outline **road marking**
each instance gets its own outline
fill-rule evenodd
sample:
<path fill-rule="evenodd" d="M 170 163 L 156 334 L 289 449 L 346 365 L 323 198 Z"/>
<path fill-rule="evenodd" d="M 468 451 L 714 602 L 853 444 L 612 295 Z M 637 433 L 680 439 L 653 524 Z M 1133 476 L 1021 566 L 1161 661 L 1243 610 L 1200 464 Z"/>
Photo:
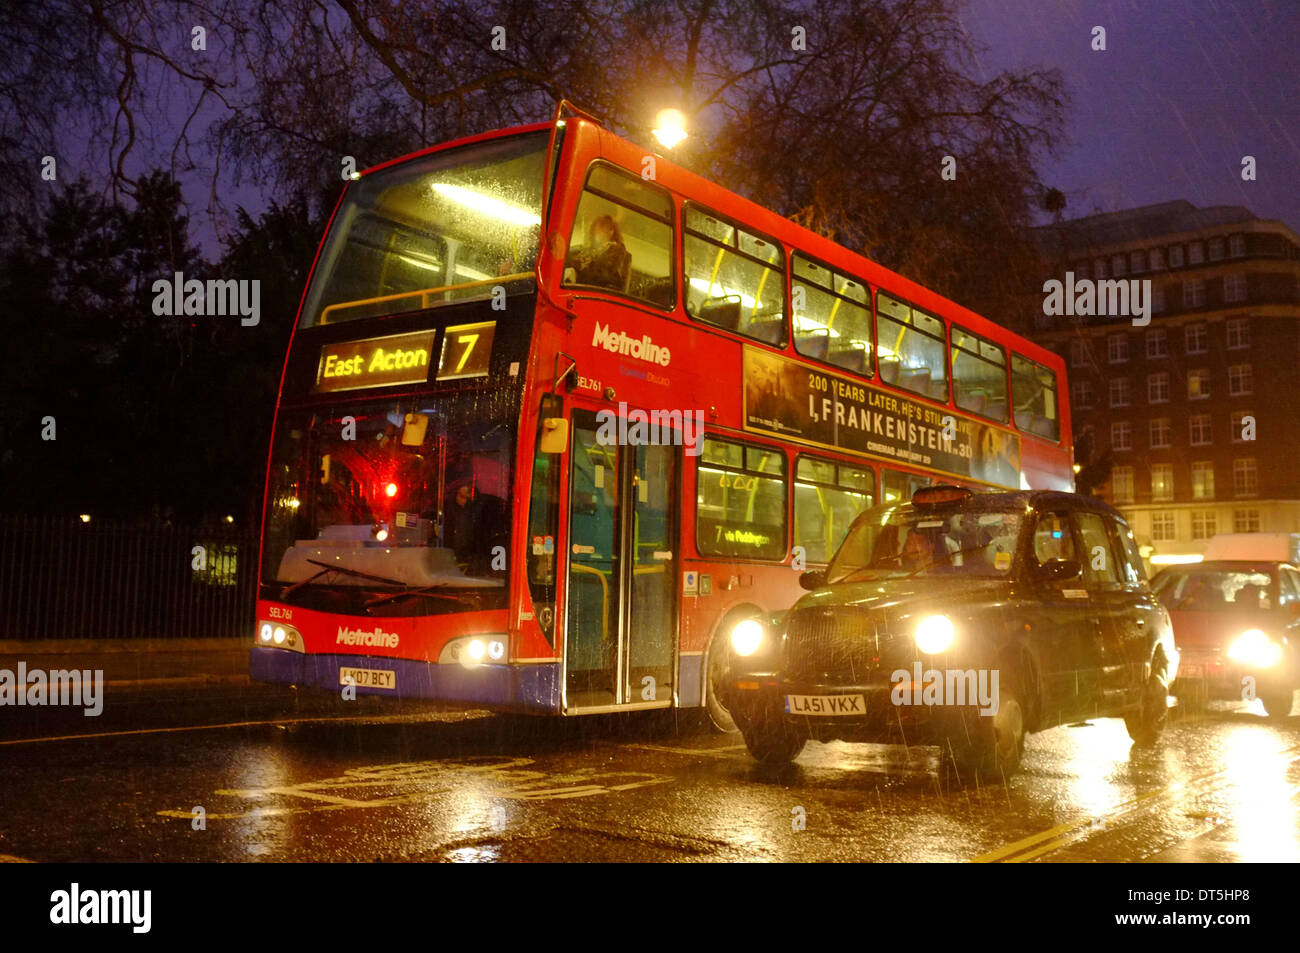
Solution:
<path fill-rule="evenodd" d="M 673 777 L 643 771 L 580 769 L 556 773 L 537 770 L 532 758 L 484 755 L 445 760 L 372 765 L 348 769 L 340 776 L 293 784 L 249 789 L 217 789 L 215 795 L 258 800 L 275 796 L 301 799 L 299 806 L 261 806 L 237 813 L 205 813 L 207 820 L 226 820 L 334 810 L 392 808 L 440 796 L 455 789 L 469 773 L 486 782 L 485 796 L 516 800 L 560 800 L 617 793 L 674 782 Z M 196 815 L 190 810 L 158 810 L 157 815 L 191 821 Z"/>
<path fill-rule="evenodd" d="M 34 861 L 7 854 L 0 854 L 0 863 L 34 863 Z"/>
<path fill-rule="evenodd" d="M 1037 833 L 972 859 L 971 863 L 1018 863 L 1030 860 L 1085 838 L 1097 830 L 1099 821 L 1104 827 L 1129 816 L 1144 812 L 1165 799 L 1193 793 L 1208 793 L 1218 787 L 1221 782 L 1228 781 L 1228 768 L 1220 768 L 1136 797 L 1119 805 L 1112 811 L 1103 815 L 1066 823 Z M 1277 752 L 1284 756 L 1296 754 L 1300 749 L 1299 745 Z"/>
<path fill-rule="evenodd" d="M 84 740 L 247 727 L 299 724 L 344 724 L 417 723 L 423 721 L 439 721 L 437 717 L 405 715 L 374 715 L 370 716 L 315 716 L 295 718 L 278 718 L 226 723 L 123 730 L 6 740 L 0 741 L 0 746 L 6 746 L 77 740 Z M 463 712 L 454 712 L 459 720 L 471 720 L 461 717 Z"/>

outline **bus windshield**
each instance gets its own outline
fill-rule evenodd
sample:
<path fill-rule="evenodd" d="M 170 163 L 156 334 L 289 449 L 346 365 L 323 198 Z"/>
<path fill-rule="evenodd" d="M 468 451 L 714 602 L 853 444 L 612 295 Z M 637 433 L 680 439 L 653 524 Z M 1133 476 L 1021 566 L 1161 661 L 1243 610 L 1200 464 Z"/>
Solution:
<path fill-rule="evenodd" d="M 328 411 L 302 411 L 283 415 L 271 469 L 262 571 L 264 582 L 342 587 L 459 589 L 504 586 L 509 532 L 509 506 L 513 427 L 486 396 L 416 398 L 344 405 Z"/>
<path fill-rule="evenodd" d="M 991 510 L 972 506 L 946 507 L 939 511 L 917 509 L 911 503 L 870 509 L 858 517 L 827 570 L 827 580 L 831 584 L 906 575 L 959 575 L 998 578 L 1010 577 L 1023 515 L 1021 511 Z"/>
<path fill-rule="evenodd" d="M 331 228 L 303 310 L 303 327 L 420 310 L 445 302 L 490 295 L 493 285 L 504 284 L 508 293 L 531 279 L 537 256 L 547 135 L 542 131 L 440 152 L 362 177 L 349 188 Z"/>

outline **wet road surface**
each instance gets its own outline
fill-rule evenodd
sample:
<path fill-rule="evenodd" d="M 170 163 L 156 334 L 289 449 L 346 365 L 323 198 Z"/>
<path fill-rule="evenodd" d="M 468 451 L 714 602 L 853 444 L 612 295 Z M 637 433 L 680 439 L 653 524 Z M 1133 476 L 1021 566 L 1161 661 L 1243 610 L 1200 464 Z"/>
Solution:
<path fill-rule="evenodd" d="M 1008 784 L 960 787 L 941 770 L 937 749 L 812 743 L 790 769 L 761 768 L 750 759 L 738 734 L 714 734 L 696 714 L 659 713 L 570 720 L 538 720 L 364 698 L 348 702 L 261 685 L 214 684 L 116 693 L 99 719 L 53 709 L 6 709 L 0 715 L 0 855 L 9 860 L 54 861 L 376 861 L 1033 861 L 1295 861 L 1300 859 L 1300 717 L 1269 721 L 1257 704 L 1217 706 L 1196 715 L 1176 710 L 1159 747 L 1133 749 L 1120 719 L 1099 719 L 1030 736 L 1022 770 Z"/>

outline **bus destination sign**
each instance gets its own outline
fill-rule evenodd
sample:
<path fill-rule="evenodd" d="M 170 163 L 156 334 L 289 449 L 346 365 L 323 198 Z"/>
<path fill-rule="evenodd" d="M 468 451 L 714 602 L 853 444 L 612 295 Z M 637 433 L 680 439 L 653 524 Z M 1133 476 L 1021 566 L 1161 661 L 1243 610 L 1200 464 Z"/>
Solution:
<path fill-rule="evenodd" d="M 436 331 L 431 330 L 412 333 L 331 344 L 322 346 L 315 389 L 317 393 L 426 382 Z"/>
<path fill-rule="evenodd" d="M 935 407 L 868 385 L 864 381 L 829 372 L 746 346 L 743 359 L 745 429 L 810 444 L 850 451 L 1003 487 L 1020 487 L 1020 446 L 1019 435 L 940 407 Z"/>

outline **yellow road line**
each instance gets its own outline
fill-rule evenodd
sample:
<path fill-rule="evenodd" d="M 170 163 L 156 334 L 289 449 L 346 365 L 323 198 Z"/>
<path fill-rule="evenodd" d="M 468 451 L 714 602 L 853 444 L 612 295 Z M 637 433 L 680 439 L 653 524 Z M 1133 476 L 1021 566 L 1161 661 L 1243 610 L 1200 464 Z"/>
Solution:
<path fill-rule="evenodd" d="M 985 863 L 1000 862 L 1015 863 L 1027 861 L 1081 839 L 1094 829 L 1099 819 L 1104 824 L 1144 810 L 1152 806 L 1161 799 L 1213 788 L 1219 780 L 1226 780 L 1228 768 L 1220 768 L 1136 797 L 1119 805 L 1112 811 L 1097 818 L 1088 818 L 1066 823 L 1037 833 L 972 859 L 971 863 Z M 1277 753 L 1285 756 L 1300 752 L 1300 746 L 1295 746 Z"/>

